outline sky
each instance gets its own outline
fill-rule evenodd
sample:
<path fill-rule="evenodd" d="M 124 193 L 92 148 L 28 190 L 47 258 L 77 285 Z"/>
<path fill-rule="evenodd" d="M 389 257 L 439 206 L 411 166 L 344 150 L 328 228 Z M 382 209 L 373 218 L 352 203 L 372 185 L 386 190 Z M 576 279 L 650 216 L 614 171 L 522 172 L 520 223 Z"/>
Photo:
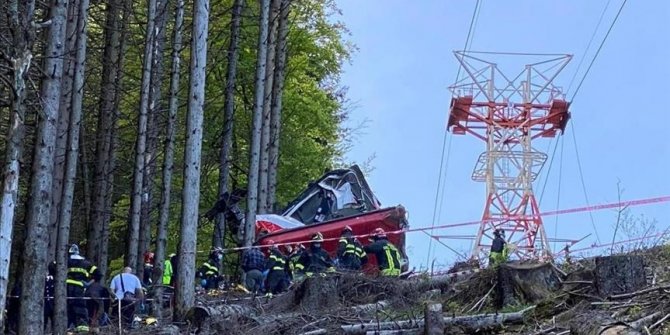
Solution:
<path fill-rule="evenodd" d="M 351 161 L 362 162 L 374 155 L 368 182 L 383 205 L 403 204 L 408 211 L 411 228 L 432 226 L 444 134 L 451 95 L 448 88 L 455 80 L 459 65 L 452 51 L 463 49 L 476 1 L 452 0 L 336 0 L 343 14 L 337 18 L 348 27 L 350 34 L 346 38 L 357 46 L 351 62 L 345 65 L 341 83 L 349 88 L 348 95 L 353 103 L 350 126 L 367 120 L 367 127 L 360 133 L 347 157 Z M 606 203 L 628 200 L 670 195 L 670 142 L 667 137 L 670 114 L 663 101 L 670 90 L 670 43 L 670 1 L 628 1 L 571 106 L 572 120 L 558 144 L 551 170 L 547 161 L 534 187 L 538 200 L 547 178 L 540 208 L 545 211 L 585 206 Z M 565 89 L 584 58 L 571 91 L 570 98 L 623 1 L 611 0 L 590 50 L 585 51 L 608 0 L 504 0 L 483 0 L 469 50 L 573 54 L 573 59 L 554 82 Z M 476 160 L 485 149 L 485 143 L 474 137 L 448 134 L 448 163 L 443 171 L 444 189 L 435 225 L 480 220 L 485 202 L 486 185 L 470 179 Z M 613 242 L 617 210 L 605 210 L 591 213 L 581 213 L 545 218 L 544 225 L 549 237 L 576 239 L 592 234 L 572 249 Z M 458 258 L 455 253 L 435 242 L 429 256 L 430 238 L 421 232 L 407 234 L 407 248 L 411 267 L 421 268 L 434 263 L 436 267 L 446 267 Z M 670 226 L 670 203 L 629 207 L 630 222 L 638 222 L 637 226 L 617 234 L 616 241 L 641 235 L 646 226 L 640 222 L 656 221 L 656 230 L 662 231 Z M 459 229 L 435 230 L 436 235 L 475 235 L 476 225 Z M 473 242 L 460 240 L 442 240 L 460 253 L 468 253 Z M 549 139 L 540 139 L 533 144 L 551 156 L 555 143 Z M 585 188 L 581 181 L 577 153 L 581 163 Z M 552 244 L 554 248 L 562 248 L 564 243 Z"/>

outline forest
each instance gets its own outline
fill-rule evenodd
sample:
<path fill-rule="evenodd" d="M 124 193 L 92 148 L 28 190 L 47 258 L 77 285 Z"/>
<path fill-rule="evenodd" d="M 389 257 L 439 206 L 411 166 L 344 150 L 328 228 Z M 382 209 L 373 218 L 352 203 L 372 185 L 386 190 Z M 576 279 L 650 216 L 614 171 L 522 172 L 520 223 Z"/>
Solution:
<path fill-rule="evenodd" d="M 178 321 L 194 303 L 194 273 L 198 260 L 206 258 L 210 247 L 232 247 L 251 244 L 255 236 L 250 224 L 234 233 L 228 229 L 223 213 L 210 220 L 202 216 L 217 200 L 238 189 L 247 190 L 242 206 L 247 218 L 279 210 L 323 171 L 345 165 L 343 156 L 351 145 L 356 128 L 347 125 L 351 104 L 339 79 L 344 62 L 348 62 L 356 47 L 347 41 L 347 28 L 336 19 L 340 13 L 332 0 L 145 0 L 0 0 L 0 156 L 2 160 L 2 195 L 0 211 L 0 311 L 4 309 L 11 287 L 22 286 L 20 333 L 35 334 L 44 331 L 42 309 L 48 263 L 56 262 L 54 333 L 64 332 L 68 245 L 77 243 L 86 257 L 99 268 L 106 281 L 126 265 L 141 269 L 145 251 L 156 252 L 155 278 L 160 278 L 164 258 L 179 249 L 180 278 L 176 296 L 175 316 Z"/>

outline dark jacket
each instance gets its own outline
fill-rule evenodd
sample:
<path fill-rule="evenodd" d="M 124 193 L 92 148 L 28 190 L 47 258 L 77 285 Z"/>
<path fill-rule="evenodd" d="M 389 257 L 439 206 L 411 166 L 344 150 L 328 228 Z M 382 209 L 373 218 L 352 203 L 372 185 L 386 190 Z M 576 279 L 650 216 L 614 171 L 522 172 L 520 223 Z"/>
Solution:
<path fill-rule="evenodd" d="M 268 258 L 265 268 L 271 272 L 278 271 L 286 271 L 287 260 L 285 256 L 277 249 L 270 249 L 270 255 Z"/>
<path fill-rule="evenodd" d="M 304 267 L 304 272 L 309 274 L 310 273 L 320 273 L 333 268 L 333 264 L 332 260 L 326 251 L 321 248 L 315 249 L 316 248 L 311 248 L 303 252 L 298 262 L 298 263 Z"/>
<path fill-rule="evenodd" d="M 502 237 L 498 236 L 493 239 L 490 252 L 502 252 L 506 243 L 504 239 Z"/>
<path fill-rule="evenodd" d="M 367 263 L 367 255 L 359 241 L 355 238 L 343 236 L 339 240 L 337 253 L 339 266 L 345 269 L 354 270 L 360 270 L 363 265 Z"/>
<path fill-rule="evenodd" d="M 371 244 L 364 247 L 365 252 L 374 254 L 377 260 L 378 265 L 380 270 L 396 269 L 400 270 L 400 254 L 397 248 L 391 243 L 386 239 L 381 239 L 377 240 Z"/>

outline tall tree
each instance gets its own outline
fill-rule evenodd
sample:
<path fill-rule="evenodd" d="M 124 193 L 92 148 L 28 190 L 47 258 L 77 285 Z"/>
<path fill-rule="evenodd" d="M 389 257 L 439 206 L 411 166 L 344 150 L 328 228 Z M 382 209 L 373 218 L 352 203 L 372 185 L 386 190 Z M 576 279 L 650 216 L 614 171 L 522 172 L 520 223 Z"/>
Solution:
<path fill-rule="evenodd" d="M 276 45 L 276 50 L 274 75 L 272 91 L 272 99 L 270 115 L 270 132 L 268 182 L 268 199 L 267 204 L 273 210 L 276 206 L 277 173 L 279 158 L 279 144 L 281 125 L 282 98 L 283 94 L 286 69 L 288 30 L 288 19 L 290 11 L 291 0 L 281 0 L 281 3 L 278 26 L 278 41 Z"/>
<path fill-rule="evenodd" d="M 110 168 L 112 156 L 112 133 L 115 126 L 115 104 L 120 83 L 120 79 L 118 75 L 120 64 L 121 43 L 120 39 L 121 31 L 121 20 L 120 15 L 123 4 L 121 0 L 111 0 L 106 3 L 105 44 L 102 62 L 103 66 L 96 137 L 96 142 L 93 196 L 91 216 L 91 227 L 88 238 L 88 256 L 101 266 L 103 262 L 100 255 L 103 251 L 101 247 L 104 227 L 110 223 L 105 221 L 105 201 L 107 197 L 111 197 L 110 179 L 113 175 Z"/>
<path fill-rule="evenodd" d="M 149 250 L 149 246 L 151 241 L 151 233 L 152 227 L 151 212 L 153 205 L 154 191 L 154 181 L 156 174 L 155 166 L 156 162 L 159 129 L 156 125 L 161 109 L 161 94 L 163 71 L 163 64 L 168 2 L 167 0 L 157 0 L 156 9 L 156 15 L 154 28 L 155 32 L 153 43 L 152 70 L 151 74 L 148 111 L 148 124 L 153 126 L 147 128 L 147 142 L 145 154 L 145 167 L 144 167 L 142 207 L 140 226 L 140 232 L 138 250 L 138 254 L 142 255 Z M 138 257 L 137 269 L 141 269 L 143 265 L 143 258 Z M 143 271 L 137 271 L 137 275 L 142 279 L 143 275 Z"/>
<path fill-rule="evenodd" d="M 255 220 L 257 212 L 258 200 L 259 176 L 261 141 L 261 135 L 263 119 L 264 86 L 267 56 L 267 43 L 269 23 L 268 16 L 269 16 L 270 0 L 260 0 L 260 18 L 259 25 L 260 29 L 258 43 L 257 60 L 255 80 L 255 92 L 253 112 L 251 142 L 250 151 L 249 155 L 250 159 L 248 175 L 247 209 L 245 217 L 244 246 L 251 246 L 255 239 Z"/>
<path fill-rule="evenodd" d="M 76 35 L 76 50 L 72 91 L 71 98 L 71 106 L 68 130 L 63 187 L 58 219 L 58 234 L 56 251 L 57 271 L 57 278 L 63 281 L 56 281 L 55 311 L 56 315 L 55 319 L 64 316 L 65 294 L 66 289 L 65 284 L 67 261 L 67 245 L 69 241 L 70 228 L 78 163 L 80 126 L 82 115 L 88 32 L 88 18 L 89 0 L 80 0 L 78 11 Z M 60 320 L 55 323 L 57 331 L 64 331 L 63 325 Z"/>
<path fill-rule="evenodd" d="M 171 197 L 172 175 L 174 167 L 174 162 L 175 130 L 177 113 L 179 105 L 178 97 L 180 81 L 180 71 L 181 63 L 182 35 L 184 16 L 184 0 L 177 0 L 175 11 L 175 19 L 173 29 L 172 54 L 172 69 L 171 69 L 168 116 L 164 152 L 164 159 L 162 169 L 162 190 L 157 237 L 154 273 L 154 282 L 160 282 L 163 272 L 167 241 L 167 229 L 170 213 Z"/>
<path fill-rule="evenodd" d="M 33 22 L 35 0 L 13 0 L 8 3 L 8 11 L 7 15 L 12 33 L 12 46 L 8 47 L 10 53 L 8 65 L 11 70 L 12 76 L 11 89 L 12 93 L 10 117 L 4 166 L 3 171 L 2 197 L 0 203 L 0 311 L 4 311 L 7 295 L 7 290 L 12 240 L 13 223 L 19 190 L 20 163 L 22 154 L 24 134 L 24 123 L 26 107 L 25 101 L 26 97 L 26 80 L 33 56 L 31 50 L 34 39 Z M 4 313 L 0 313 L 0 331 L 4 325 Z"/>
<path fill-rule="evenodd" d="M 50 213 L 53 171 L 54 165 L 54 146 L 57 135 L 57 124 L 61 91 L 61 77 L 63 69 L 63 53 L 65 39 L 67 2 L 59 0 L 52 0 L 50 6 L 50 24 L 43 68 L 44 77 L 42 81 L 41 97 L 42 101 L 42 112 L 38 117 L 38 132 L 35 146 L 29 202 L 26 219 L 27 227 L 27 234 L 23 251 L 23 259 L 24 273 L 38 274 L 47 273 Z M 21 314 L 19 332 L 23 334 L 35 334 L 44 332 L 43 313 L 34 313 L 43 309 L 45 281 L 38 277 L 25 275 L 22 279 Z"/>
<path fill-rule="evenodd" d="M 156 12 L 156 0 L 148 0 L 148 12 L 144 51 L 139 109 L 138 128 L 135 151 L 135 162 L 133 174 L 132 194 L 128 232 L 127 249 L 125 263 L 129 266 L 136 267 L 138 263 L 138 252 L 140 229 L 141 212 L 143 193 L 143 184 L 147 135 L 148 111 L 150 89 L 153 60 L 153 42 L 155 33 L 154 28 Z"/>
<path fill-rule="evenodd" d="M 268 180 L 270 133 L 271 123 L 271 119 L 270 115 L 272 99 L 272 93 L 275 65 L 275 55 L 277 39 L 277 28 L 280 5 L 281 0 L 271 0 L 269 20 L 269 28 L 267 46 L 267 55 L 264 88 L 263 109 L 261 137 L 259 182 L 258 207 L 258 212 L 264 214 L 269 211 L 268 196 Z"/>
<path fill-rule="evenodd" d="M 178 320 L 183 320 L 188 310 L 194 303 L 195 252 L 196 248 L 200 190 L 201 156 L 203 129 L 204 100 L 206 73 L 208 23 L 209 17 L 209 0 L 195 0 L 194 5 L 191 50 L 189 94 L 189 100 L 186 124 L 186 137 L 184 161 L 184 182 L 182 194 L 182 207 L 178 270 L 178 277 L 175 312 Z"/>
<path fill-rule="evenodd" d="M 230 177 L 230 152 L 232 148 L 234 123 L 235 97 L 235 92 L 237 73 L 237 69 L 239 54 L 239 47 L 241 26 L 242 12 L 244 5 L 244 0 L 235 0 L 233 5 L 231 17 L 231 28 L 227 60 L 224 112 L 224 127 L 221 146 L 219 163 L 218 198 L 221 199 L 225 193 L 231 191 L 229 183 Z M 217 213 L 212 243 L 212 247 L 224 247 L 223 243 L 225 235 L 225 213 Z"/>

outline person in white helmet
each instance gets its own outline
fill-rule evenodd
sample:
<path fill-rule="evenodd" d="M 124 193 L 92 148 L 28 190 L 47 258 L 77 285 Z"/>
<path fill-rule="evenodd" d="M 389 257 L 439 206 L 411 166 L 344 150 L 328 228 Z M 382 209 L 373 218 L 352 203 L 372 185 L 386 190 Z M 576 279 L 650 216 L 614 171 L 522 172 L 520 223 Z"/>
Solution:
<path fill-rule="evenodd" d="M 85 289 L 91 284 L 93 276 L 100 273 L 97 267 L 80 255 L 78 244 L 72 244 L 69 249 L 69 253 L 67 277 L 66 281 L 68 301 L 67 303 L 68 327 L 74 325 L 77 332 L 88 332 L 88 312 L 86 300 L 82 299 L 85 295 Z"/>

